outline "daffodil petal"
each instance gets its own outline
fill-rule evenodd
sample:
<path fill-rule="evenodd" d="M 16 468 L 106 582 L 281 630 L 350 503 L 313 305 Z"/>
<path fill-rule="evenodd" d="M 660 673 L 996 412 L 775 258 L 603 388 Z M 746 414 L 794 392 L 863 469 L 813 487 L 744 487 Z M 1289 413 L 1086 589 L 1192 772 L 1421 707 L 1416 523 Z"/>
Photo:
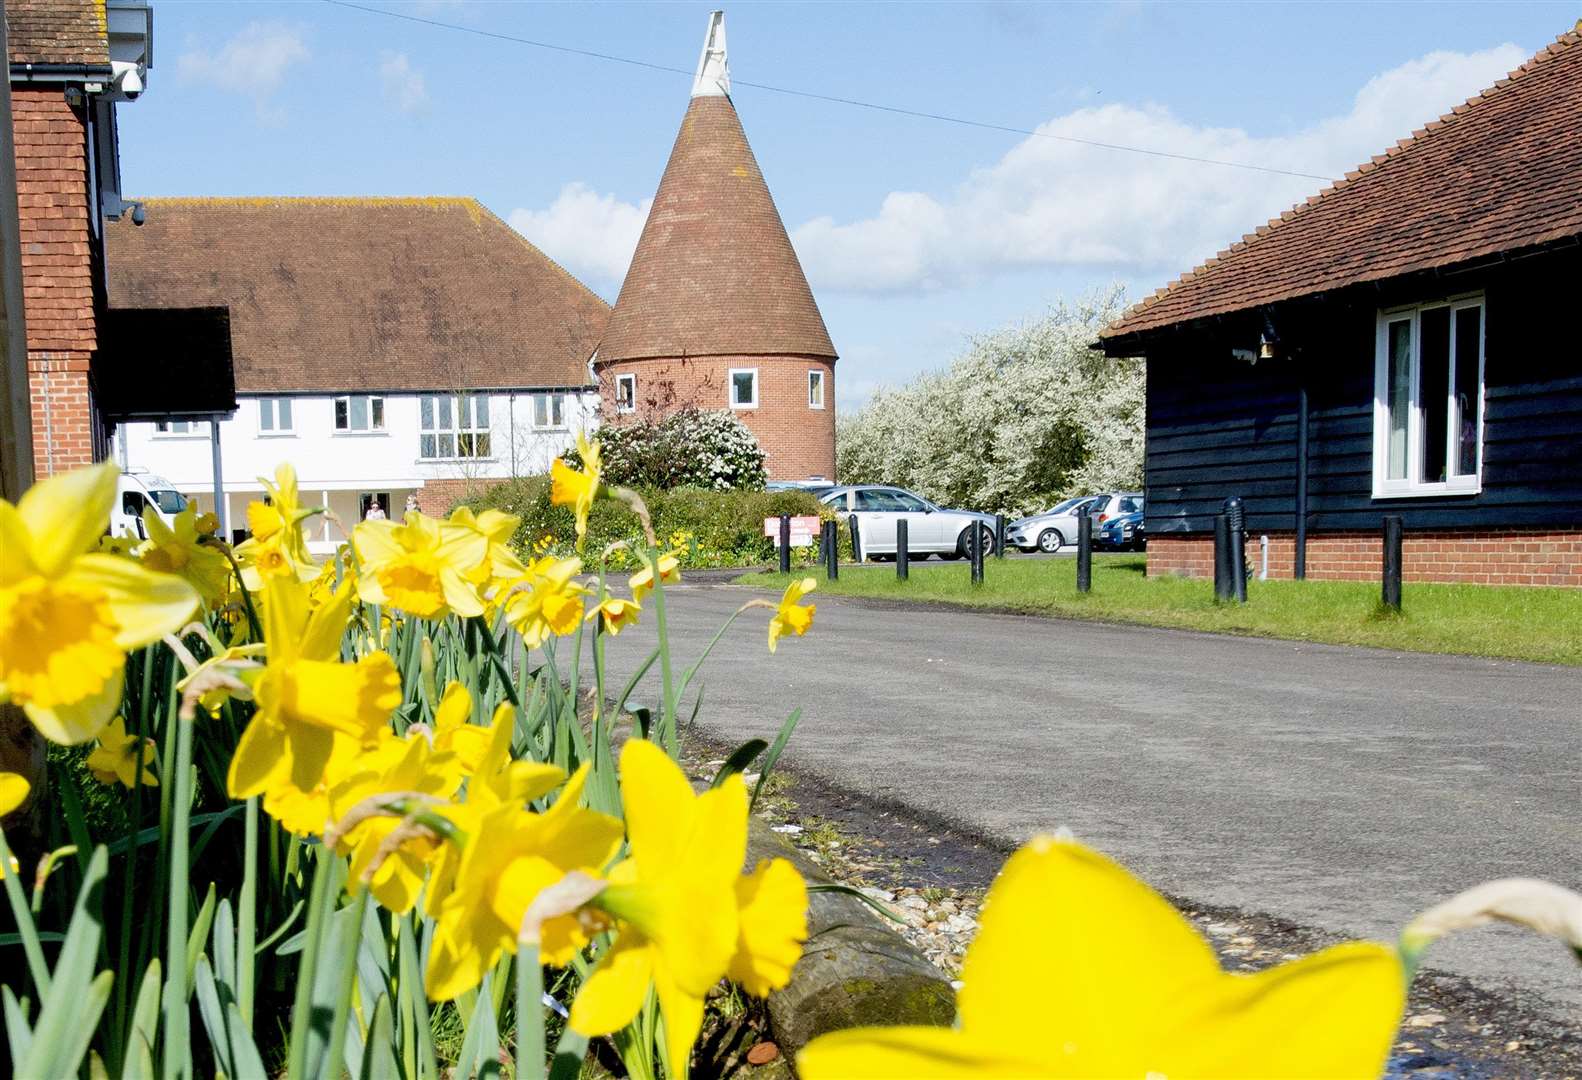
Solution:
<path fill-rule="evenodd" d="M 94 548 L 107 527 L 117 488 L 118 469 L 112 462 L 105 463 L 54 475 L 40 481 L 23 494 L 17 505 L 18 512 L 33 540 L 31 554 L 41 573 L 48 577 L 60 575 L 74 558 Z"/>
<path fill-rule="evenodd" d="M 1018 1043 L 1010 1046 L 972 1039 L 961 1031 L 943 1027 L 897 1026 L 852 1028 L 823 1035 L 810 1042 L 796 1057 L 797 1075 L 804 1080 L 977 1080 L 1073 1076 L 1060 1070 L 1054 1061 L 1012 1057 L 1014 1046 L 1040 1041 L 1036 1032 L 1026 1032 Z"/>
<path fill-rule="evenodd" d="M 439 580 L 447 606 L 459 616 L 470 618 L 482 614 L 484 610 L 484 606 L 475 586 L 470 583 L 453 567 L 447 564 L 439 568 Z"/>
<path fill-rule="evenodd" d="M 0 587 L 8 586 L 26 577 L 38 572 L 31 551 L 31 539 L 25 524 L 15 506 L 0 499 Z"/>
<path fill-rule="evenodd" d="M 124 680 L 124 668 L 118 667 L 98 692 L 84 699 L 47 708 L 28 702 L 23 705 L 25 713 L 38 731 L 51 741 L 63 745 L 75 745 L 94 739 L 114 715 L 120 703 Z"/>
<path fill-rule="evenodd" d="M 255 716 L 242 734 L 229 766 L 227 786 L 232 798 L 245 799 L 261 793 L 268 785 L 273 776 L 282 769 L 285 744 L 284 732 L 277 726 Z"/>
<path fill-rule="evenodd" d="M 79 580 L 104 593 L 112 616 L 117 625 L 116 642 L 123 649 L 137 648 L 180 630 L 198 609 L 201 598 L 189 583 L 173 575 L 152 572 L 128 560 L 109 555 L 82 555 L 71 566 L 67 578 Z"/>
<path fill-rule="evenodd" d="M 656 972 L 655 985 L 663 1022 L 665 1047 L 671 1068 L 668 1075 L 686 1077 L 692 1048 L 702 1027 L 704 1004 L 703 994 L 694 994 L 678 986 L 662 972 Z"/>
<path fill-rule="evenodd" d="M 667 866 L 674 858 L 694 813 L 695 796 L 684 774 L 662 749 L 651 742 L 633 738 L 623 746 L 621 756 L 621 786 L 632 853 L 643 865 Z"/>
<path fill-rule="evenodd" d="M 0 818 L 6 817 L 27 801 L 32 787 L 28 780 L 20 774 L 9 772 L 0 772 Z"/>
<path fill-rule="evenodd" d="M 571 1007 L 569 1024 L 573 1030 L 591 1037 L 613 1033 L 630 1021 L 642 1007 L 653 972 L 652 947 L 640 934 L 630 930 L 623 933 L 598 962 L 579 991 Z"/>

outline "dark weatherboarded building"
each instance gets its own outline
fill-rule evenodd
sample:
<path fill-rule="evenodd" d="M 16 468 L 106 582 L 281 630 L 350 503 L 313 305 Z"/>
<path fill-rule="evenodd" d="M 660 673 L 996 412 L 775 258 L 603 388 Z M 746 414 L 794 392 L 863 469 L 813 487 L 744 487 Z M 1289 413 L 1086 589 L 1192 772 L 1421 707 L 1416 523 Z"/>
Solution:
<path fill-rule="evenodd" d="M 1102 333 L 1101 346 L 1111 356 L 1145 356 L 1148 362 L 1146 475 L 1150 573 L 1211 574 L 1213 517 L 1227 496 L 1244 497 L 1249 531 L 1271 538 L 1271 575 L 1293 576 L 1303 547 L 1308 577 L 1363 578 L 1379 574 L 1382 518 L 1400 514 L 1406 529 L 1405 572 L 1407 579 L 1582 586 L 1582 173 L 1582 27 L 1581 23 L 1511 75 L 1138 305 Z"/>

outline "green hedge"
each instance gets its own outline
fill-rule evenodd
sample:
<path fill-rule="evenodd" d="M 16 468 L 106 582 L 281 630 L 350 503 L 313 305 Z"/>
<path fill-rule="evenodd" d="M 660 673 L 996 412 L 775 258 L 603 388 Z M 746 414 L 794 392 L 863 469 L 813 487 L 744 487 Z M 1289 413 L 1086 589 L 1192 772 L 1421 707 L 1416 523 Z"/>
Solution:
<path fill-rule="evenodd" d="M 763 535 L 763 519 L 781 514 L 833 516 L 813 495 L 802 491 L 717 491 L 689 488 L 642 491 L 661 544 L 685 550 L 683 565 L 691 567 L 759 565 L 774 561 L 775 541 Z M 492 507 L 521 517 L 522 523 L 512 543 L 525 557 L 543 553 L 570 554 L 575 541 L 574 516 L 569 508 L 550 505 L 550 484 L 547 476 L 534 476 L 499 483 L 457 503 L 478 511 Z M 590 513 L 586 551 L 592 554 L 619 540 L 638 540 L 642 534 L 637 516 L 621 503 L 600 498 Z M 801 551 L 800 565 L 815 562 L 812 548 Z M 611 561 L 620 566 L 624 560 L 618 557 Z"/>

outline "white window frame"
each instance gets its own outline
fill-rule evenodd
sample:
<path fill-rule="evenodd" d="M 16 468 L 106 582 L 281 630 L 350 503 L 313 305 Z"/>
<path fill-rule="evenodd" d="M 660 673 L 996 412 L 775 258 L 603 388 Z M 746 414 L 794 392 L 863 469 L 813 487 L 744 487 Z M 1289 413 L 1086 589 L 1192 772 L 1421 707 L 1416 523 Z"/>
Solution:
<path fill-rule="evenodd" d="M 258 435 L 263 438 L 294 436 L 296 432 L 295 426 L 296 410 L 294 402 L 288 397 L 261 397 L 257 399 L 258 410 L 256 415 Z M 290 415 L 287 423 L 283 426 L 279 424 L 280 407 L 283 402 L 286 406 Z M 266 407 L 269 415 L 271 426 L 266 428 L 264 422 Z"/>
<path fill-rule="evenodd" d="M 381 395 L 351 394 L 335 396 L 332 403 L 332 427 L 335 435 L 357 435 L 380 434 L 385 432 L 388 419 L 385 408 L 385 398 Z M 346 402 L 348 425 L 350 424 L 350 401 L 354 398 L 365 398 L 368 402 L 368 413 L 369 425 L 364 428 L 347 426 L 342 428 L 336 421 L 335 411 L 342 402 Z M 378 424 L 374 422 L 375 402 L 378 402 Z"/>
<path fill-rule="evenodd" d="M 808 369 L 808 408 L 816 410 L 821 410 L 825 409 L 827 379 L 824 371 L 820 369 Z M 813 397 L 815 382 L 818 390 L 818 398 L 816 404 Z"/>
<path fill-rule="evenodd" d="M 531 422 L 534 431 L 563 431 L 569 428 L 567 417 L 569 395 L 562 393 L 534 393 L 531 397 Z M 538 415 L 540 402 L 544 403 L 546 423 L 540 423 Z M 554 416 L 555 403 L 558 399 L 561 419 L 557 423 Z"/>
<path fill-rule="evenodd" d="M 185 420 L 154 421 L 155 437 L 164 439 L 210 438 L 209 426 L 211 421 Z"/>
<path fill-rule="evenodd" d="M 1483 293 L 1472 293 L 1431 302 L 1381 309 L 1377 315 L 1376 338 L 1375 391 L 1373 406 L 1373 461 L 1372 498 L 1385 499 L 1466 495 L 1481 493 L 1485 430 L 1487 307 Z M 1423 408 L 1420 400 L 1422 375 L 1421 316 L 1425 311 L 1448 310 L 1449 327 L 1448 348 L 1453 361 L 1456 352 L 1457 312 L 1471 308 L 1480 309 L 1476 414 L 1475 469 L 1470 475 L 1449 475 L 1450 466 L 1456 459 L 1456 425 L 1447 422 L 1446 481 L 1421 481 L 1424 454 Z M 1411 336 L 1406 459 L 1406 478 L 1389 478 L 1389 325 L 1409 320 Z M 1448 395 L 1442 407 L 1448 410 L 1457 385 L 1453 368 L 1448 377 Z"/>
<path fill-rule="evenodd" d="M 629 414 L 636 412 L 636 374 L 618 374 L 616 378 L 615 401 L 617 414 Z M 628 386 L 630 390 L 623 405 L 622 390 L 623 385 Z"/>
<path fill-rule="evenodd" d="M 419 437 L 418 460 L 425 462 L 469 461 L 494 461 L 490 394 L 421 394 L 418 401 L 419 417 Z M 423 451 L 424 437 L 434 437 L 435 453 L 426 455 Z M 448 424 L 441 425 L 441 403 L 449 403 L 450 417 Z M 439 453 L 440 439 L 450 438 L 451 454 Z M 481 424 L 477 422 L 477 405 L 481 401 L 488 416 Z M 432 422 L 424 423 L 423 408 L 428 403 Z M 464 441 L 470 437 L 471 452 L 463 452 Z M 479 437 L 487 438 L 488 444 L 479 450 Z"/>
<path fill-rule="evenodd" d="M 729 368 L 728 372 L 727 389 L 727 399 L 731 409 L 755 409 L 759 407 L 760 389 L 758 368 Z M 751 374 L 753 394 L 751 402 L 739 402 L 735 400 L 735 382 L 737 374 Z"/>

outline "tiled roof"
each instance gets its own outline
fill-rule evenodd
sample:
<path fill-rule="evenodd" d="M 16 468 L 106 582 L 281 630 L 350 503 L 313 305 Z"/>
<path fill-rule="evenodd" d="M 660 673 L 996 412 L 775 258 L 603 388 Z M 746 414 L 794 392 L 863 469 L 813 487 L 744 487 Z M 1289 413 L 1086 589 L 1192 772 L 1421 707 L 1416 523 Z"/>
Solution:
<path fill-rule="evenodd" d="M 692 98 L 598 353 L 600 362 L 634 358 L 742 354 L 795 354 L 834 358 L 836 354 L 801 267 L 729 97 L 701 96 Z"/>
<path fill-rule="evenodd" d="M 1580 23 L 1507 77 L 1242 240 L 1132 308 L 1100 334 L 1105 340 L 1320 292 L 1448 266 L 1582 235 L 1582 27 Z"/>
<path fill-rule="evenodd" d="M 587 361 L 608 317 L 607 304 L 480 204 L 471 198 L 200 198 L 146 200 L 146 224 L 138 227 L 126 219 L 106 225 L 111 307 L 229 307 L 237 390 L 242 393 L 588 386 Z"/>
<path fill-rule="evenodd" d="M 104 0 L 4 0 L 10 63 L 110 65 Z"/>

